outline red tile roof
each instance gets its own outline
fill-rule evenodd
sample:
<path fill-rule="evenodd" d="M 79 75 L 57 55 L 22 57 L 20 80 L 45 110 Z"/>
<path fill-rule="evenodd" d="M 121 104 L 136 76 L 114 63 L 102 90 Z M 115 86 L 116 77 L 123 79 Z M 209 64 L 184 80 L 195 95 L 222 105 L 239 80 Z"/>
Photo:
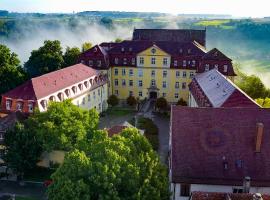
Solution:
<path fill-rule="evenodd" d="M 240 194 L 232 193 L 224 193 L 206 192 L 192 192 L 192 200 L 229 200 L 227 199 L 234 200 L 253 200 L 253 195 L 255 194 L 245 193 Z M 262 195 L 263 199 L 264 200 L 270 200 L 270 195 Z"/>
<path fill-rule="evenodd" d="M 231 185 L 241 185 L 245 176 L 251 177 L 251 185 L 258 186 L 270 186 L 270 109 L 252 108 L 195 108 L 176 106 L 172 106 L 171 121 L 171 140 L 172 182 L 179 183 L 191 183 Z M 261 149 L 261 153 L 255 153 L 255 149 L 256 127 L 257 123 L 264 123 L 264 130 Z"/>
<path fill-rule="evenodd" d="M 129 127 L 121 125 L 120 125 L 116 125 L 107 130 L 108 132 L 108 136 L 111 137 L 116 134 L 118 134 L 124 130 L 124 129 Z"/>
<path fill-rule="evenodd" d="M 209 60 L 226 60 L 230 61 L 232 60 L 225 55 L 219 50 L 217 48 L 213 48 L 213 49 L 206 53 L 202 58 L 202 59 Z"/>
<path fill-rule="evenodd" d="M 2 95 L 3 96 L 15 99 L 32 100 L 36 100 L 42 98 L 58 91 L 62 89 L 70 86 L 93 76 L 98 74 L 97 71 L 85 65 L 81 64 L 77 64 L 72 66 L 55 71 L 32 79 L 28 81 L 14 89 Z"/>
<path fill-rule="evenodd" d="M 193 79 L 189 86 L 191 93 L 195 99 L 200 108 L 206 106 L 205 101 L 211 107 L 262 107 L 258 104 L 250 97 L 237 86 L 229 79 L 227 78 L 216 69 L 212 69 L 212 70 L 205 72 L 201 74 L 197 74 Z"/>

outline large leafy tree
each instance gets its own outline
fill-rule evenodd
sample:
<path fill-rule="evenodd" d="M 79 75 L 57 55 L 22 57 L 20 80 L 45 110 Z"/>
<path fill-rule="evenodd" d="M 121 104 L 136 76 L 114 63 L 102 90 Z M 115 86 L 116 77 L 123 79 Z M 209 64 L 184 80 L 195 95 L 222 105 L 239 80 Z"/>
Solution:
<path fill-rule="evenodd" d="M 23 175 L 23 173 L 35 167 L 37 162 L 39 159 L 42 152 L 42 149 L 41 142 L 37 136 L 32 132 L 30 128 L 25 128 L 24 124 L 17 123 L 13 129 L 9 130 L 5 136 L 5 140 L 4 141 L 6 148 L 6 152 L 7 152 L 4 157 L 4 159 L 9 166 L 10 167 L 16 170 L 19 175 Z"/>
<path fill-rule="evenodd" d="M 37 50 L 33 50 L 29 59 L 25 64 L 25 67 L 28 73 L 31 77 L 35 77 L 50 72 L 60 69 L 63 66 L 64 62 L 61 44 L 60 41 L 56 40 L 54 41 L 46 40 L 45 42 L 44 40 L 44 45 Z"/>
<path fill-rule="evenodd" d="M 84 52 L 91 48 L 92 48 L 92 43 L 88 42 L 84 42 L 82 45 L 82 52 Z"/>
<path fill-rule="evenodd" d="M 50 102 L 47 112 L 42 112 L 36 111 L 34 115 L 29 118 L 27 122 L 31 127 L 31 129 L 34 133 L 40 137 L 43 142 L 44 149 L 48 151 L 55 150 L 70 150 L 75 148 L 90 135 L 91 132 L 97 128 L 99 117 L 97 111 L 93 109 L 91 110 L 84 110 L 72 104 L 71 100 L 67 100 L 63 102 Z"/>
<path fill-rule="evenodd" d="M 91 200 L 101 199 L 108 200 L 132 200 L 143 199 L 164 200 L 169 198 L 167 173 L 165 168 L 160 162 L 158 156 L 153 150 L 151 146 L 143 136 L 139 134 L 138 129 L 126 129 L 119 135 L 109 138 L 105 132 L 101 131 L 95 131 L 92 135 L 93 137 L 84 145 L 80 147 L 80 150 L 75 150 L 67 154 L 63 163 L 60 167 L 53 175 L 53 184 L 48 187 L 48 196 L 50 200 L 80 199 Z"/>
<path fill-rule="evenodd" d="M 3 45 L 0 44 L 0 95 L 10 90 L 23 83 L 27 78 L 26 74 L 22 67 L 20 66 L 20 62 L 16 54 L 10 51 L 10 50 L 7 46 Z"/>
<path fill-rule="evenodd" d="M 67 46 L 65 53 L 63 57 L 64 61 L 64 67 L 66 67 L 76 64 L 78 61 L 79 56 L 81 52 L 79 48 L 75 47 L 72 48 L 68 47 Z"/>

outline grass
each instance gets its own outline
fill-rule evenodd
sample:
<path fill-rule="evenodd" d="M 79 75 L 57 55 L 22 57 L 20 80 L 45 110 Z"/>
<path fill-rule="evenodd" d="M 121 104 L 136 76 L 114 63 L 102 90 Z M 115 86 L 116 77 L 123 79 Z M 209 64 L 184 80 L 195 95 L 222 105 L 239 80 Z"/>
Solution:
<path fill-rule="evenodd" d="M 37 199 L 29 197 L 26 197 L 18 196 L 14 199 L 19 200 L 37 200 Z"/>
<path fill-rule="evenodd" d="M 54 173 L 55 170 L 54 169 L 50 169 L 42 167 L 38 167 L 34 169 L 33 169 L 30 171 L 25 173 L 24 176 L 24 180 L 27 181 L 31 181 L 44 182 L 46 180 L 50 179 L 51 174 Z"/>
<path fill-rule="evenodd" d="M 223 26 L 228 28 L 228 26 L 224 26 L 224 24 L 226 24 L 230 22 L 230 20 L 224 19 L 220 20 L 206 20 L 200 21 L 196 23 L 195 24 L 195 25 L 202 26 L 219 26 L 223 25 Z"/>
<path fill-rule="evenodd" d="M 118 116 L 123 116 L 131 114 L 135 112 L 136 111 L 130 108 L 126 108 L 114 107 L 113 108 L 109 108 L 106 112 L 107 115 Z"/>

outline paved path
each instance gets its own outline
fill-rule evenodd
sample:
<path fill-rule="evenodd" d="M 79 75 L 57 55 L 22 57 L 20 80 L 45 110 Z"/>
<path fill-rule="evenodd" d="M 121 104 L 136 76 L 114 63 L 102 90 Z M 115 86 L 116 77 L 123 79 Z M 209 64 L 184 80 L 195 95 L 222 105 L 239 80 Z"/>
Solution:
<path fill-rule="evenodd" d="M 18 196 L 32 197 L 33 198 L 40 200 L 45 199 L 45 189 L 43 185 L 41 184 L 27 183 L 26 182 L 24 186 L 19 185 L 19 183 L 14 181 L 0 181 L 0 196 L 4 194 L 14 194 Z"/>
<path fill-rule="evenodd" d="M 131 113 L 133 114 L 130 114 L 122 116 L 113 116 L 107 115 L 103 117 L 100 118 L 99 127 L 99 129 L 109 128 L 115 125 L 118 125 L 123 123 L 123 122 L 131 120 L 133 118 L 135 114 Z"/>

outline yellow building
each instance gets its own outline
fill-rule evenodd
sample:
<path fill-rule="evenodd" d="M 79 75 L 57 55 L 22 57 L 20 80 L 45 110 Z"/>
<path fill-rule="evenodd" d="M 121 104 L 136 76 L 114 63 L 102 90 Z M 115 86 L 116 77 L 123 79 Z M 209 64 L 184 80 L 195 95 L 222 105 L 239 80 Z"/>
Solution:
<path fill-rule="evenodd" d="M 136 29 L 134 31 L 132 40 L 126 40 L 120 43 L 104 43 L 95 46 L 81 55 L 80 59 L 83 63 L 107 73 L 110 81 L 109 88 L 109 95 L 113 94 L 117 95 L 119 99 L 125 100 L 127 97 L 132 96 L 142 99 L 155 99 L 161 97 L 165 97 L 169 103 L 175 103 L 181 98 L 188 102 L 189 88 L 188 86 L 194 75 L 215 68 L 219 69 L 219 71 L 227 76 L 235 76 L 232 67 L 231 60 L 215 48 L 207 53 L 205 46 L 205 30 L 180 30 Z"/>

